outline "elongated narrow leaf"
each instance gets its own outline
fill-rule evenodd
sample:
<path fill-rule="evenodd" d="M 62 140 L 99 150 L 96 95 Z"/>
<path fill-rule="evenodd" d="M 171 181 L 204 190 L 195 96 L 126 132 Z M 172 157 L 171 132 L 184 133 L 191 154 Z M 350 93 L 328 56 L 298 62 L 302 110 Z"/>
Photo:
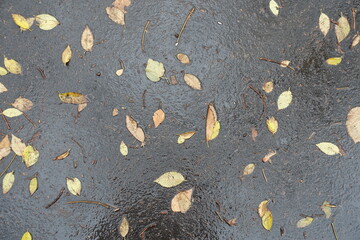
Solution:
<path fill-rule="evenodd" d="M 92 51 L 92 50 L 94 43 L 94 36 L 91 30 L 88 25 L 86 25 L 84 30 L 81 36 L 81 45 L 85 51 Z"/>
<path fill-rule="evenodd" d="M 66 151 L 62 153 L 54 158 L 52 159 L 55 160 L 62 160 L 66 158 L 70 155 L 71 148 Z"/>
<path fill-rule="evenodd" d="M 326 63 L 329 65 L 337 65 L 341 63 L 342 59 L 342 57 L 332 57 L 334 58 L 330 58 L 326 60 Z"/>
<path fill-rule="evenodd" d="M 355 143 L 360 142 L 360 107 L 355 107 L 350 110 L 347 116 L 346 127 L 349 135 Z"/>
<path fill-rule="evenodd" d="M 126 217 L 124 215 L 121 222 L 121 223 L 119 227 L 119 231 L 121 236 L 124 238 L 126 237 L 129 231 L 129 223 Z"/>
<path fill-rule="evenodd" d="M 0 142 L 0 160 L 4 158 L 5 157 L 10 154 L 11 150 L 11 144 L 9 138 L 9 137 L 7 134 Z"/>
<path fill-rule="evenodd" d="M 182 133 L 184 134 L 179 134 L 178 137 L 177 143 L 180 144 L 184 143 L 186 140 L 191 138 L 196 132 L 194 131 L 189 131 L 191 132 Z"/>
<path fill-rule="evenodd" d="M 62 53 L 62 62 L 64 65 L 68 65 L 68 64 L 70 61 L 72 57 L 72 51 L 70 45 L 68 44 Z"/>
<path fill-rule="evenodd" d="M 178 212 L 185 213 L 190 209 L 192 202 L 192 198 L 193 188 L 190 189 L 185 191 L 180 192 L 174 196 L 171 202 L 171 208 L 173 212 Z"/>
<path fill-rule="evenodd" d="M 327 35 L 330 29 L 331 24 L 330 19 L 326 14 L 321 12 L 319 19 L 319 28 L 320 30 L 323 34 L 325 36 Z"/>
<path fill-rule="evenodd" d="M 292 97 L 292 92 L 289 90 L 287 91 L 282 92 L 278 98 L 277 102 L 278 110 L 281 110 L 286 108 L 291 104 L 293 96 Z"/>
<path fill-rule="evenodd" d="M 335 144 L 328 142 L 322 142 L 315 145 L 324 153 L 328 155 L 333 155 L 340 154 L 340 149 Z"/>
<path fill-rule="evenodd" d="M 71 194 L 78 196 L 80 196 L 81 192 L 82 189 L 80 180 L 77 178 L 66 178 L 67 186 L 68 189 Z"/>
<path fill-rule="evenodd" d="M 212 140 L 214 129 L 218 121 L 217 118 L 217 114 L 215 108 L 213 104 L 209 104 L 208 107 L 207 111 L 206 126 L 206 142 L 208 142 Z"/>
<path fill-rule="evenodd" d="M 279 14 L 279 8 L 280 8 L 278 4 L 275 0 L 270 0 L 269 5 L 269 7 L 272 13 L 276 16 L 280 15 Z"/>
<path fill-rule="evenodd" d="M 29 187 L 30 196 L 31 196 L 37 191 L 38 187 L 38 180 L 36 176 L 34 177 L 30 180 Z"/>
<path fill-rule="evenodd" d="M 3 179 L 2 185 L 3 193 L 4 194 L 8 193 L 12 187 L 15 180 L 14 171 L 10 172 L 6 174 L 5 175 Z"/>
<path fill-rule="evenodd" d="M 182 174 L 177 172 L 171 171 L 172 172 L 167 172 L 163 174 L 158 178 L 155 180 L 153 181 L 164 187 L 169 188 L 176 186 L 182 183 L 185 179 Z"/>
<path fill-rule="evenodd" d="M 122 141 L 121 140 L 120 147 L 120 153 L 124 156 L 126 157 L 128 154 L 128 148 L 126 144 Z"/>
<path fill-rule="evenodd" d="M 74 92 L 68 92 L 64 93 L 59 93 L 58 95 L 61 101 L 65 103 L 74 104 L 83 104 L 88 102 L 88 100 L 86 96 L 80 93 Z"/>
<path fill-rule="evenodd" d="M 353 39 L 350 47 L 352 47 L 350 48 L 354 47 L 360 43 L 360 33 L 359 33 L 355 35 Z"/>

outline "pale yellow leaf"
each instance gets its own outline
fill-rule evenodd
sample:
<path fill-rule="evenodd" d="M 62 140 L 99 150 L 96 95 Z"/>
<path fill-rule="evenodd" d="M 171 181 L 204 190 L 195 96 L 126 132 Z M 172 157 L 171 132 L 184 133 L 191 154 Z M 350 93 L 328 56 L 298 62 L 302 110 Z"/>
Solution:
<path fill-rule="evenodd" d="M 115 73 L 117 76 L 121 76 L 123 74 L 124 70 L 125 69 L 120 69 L 115 72 Z"/>
<path fill-rule="evenodd" d="M 162 109 L 158 109 L 158 110 L 154 112 L 153 116 L 153 120 L 155 128 L 157 128 L 165 119 L 165 114 Z"/>
<path fill-rule="evenodd" d="M 33 24 L 35 20 L 35 17 L 30 17 L 25 20 L 28 22 L 29 26 L 30 29 Z"/>
<path fill-rule="evenodd" d="M 331 209 L 330 205 L 331 206 L 329 202 L 326 201 L 322 204 L 321 209 L 324 213 L 327 220 L 328 219 L 329 219 L 331 215 Z"/>
<path fill-rule="evenodd" d="M 210 138 L 214 135 L 213 134 L 215 126 L 218 121 L 217 120 L 217 114 L 215 108 L 213 104 L 209 104 L 208 107 L 207 111 L 206 126 L 206 142 L 208 142 L 213 139 Z"/>
<path fill-rule="evenodd" d="M 39 24 L 39 28 L 43 30 L 50 30 L 54 28 L 61 23 L 53 16 L 48 14 L 40 14 L 36 16 L 35 17 L 35 21 Z"/>
<path fill-rule="evenodd" d="M 340 153 L 340 149 L 335 144 L 328 142 L 322 142 L 315 145 L 324 153 L 328 155 L 335 155 Z"/>
<path fill-rule="evenodd" d="M 72 57 L 72 51 L 70 45 L 68 44 L 62 53 L 62 62 L 64 65 L 68 65 L 68 64 L 70 61 Z"/>
<path fill-rule="evenodd" d="M 11 147 L 14 153 L 19 156 L 22 156 L 24 151 L 26 147 L 26 144 L 22 142 L 20 138 L 19 138 L 14 135 L 12 135 L 11 142 Z"/>
<path fill-rule="evenodd" d="M 2 93 L 8 91 L 8 90 L 0 81 L 0 93 Z"/>
<path fill-rule="evenodd" d="M 180 53 L 176 55 L 177 58 L 180 62 L 184 64 L 188 64 L 190 63 L 190 59 L 189 58 L 186 54 Z"/>
<path fill-rule="evenodd" d="M 265 200 L 261 202 L 258 207 L 258 214 L 261 219 L 264 215 L 267 210 L 268 212 L 267 203 L 268 205 L 268 200 Z"/>
<path fill-rule="evenodd" d="M 20 64 L 15 60 L 13 59 L 9 59 L 5 57 L 4 58 L 4 66 L 6 67 L 7 71 L 13 74 L 22 74 L 22 68 Z"/>
<path fill-rule="evenodd" d="M 270 161 L 271 164 L 271 157 L 275 155 L 276 155 L 276 151 L 272 150 L 270 150 L 268 154 L 266 154 L 262 160 L 262 162 L 266 162 Z"/>
<path fill-rule="evenodd" d="M 36 149 L 29 145 L 24 149 L 22 156 L 23 161 L 28 169 L 30 167 L 33 165 L 37 162 L 39 157 L 39 153 Z"/>
<path fill-rule="evenodd" d="M 163 63 L 156 61 L 153 60 L 149 58 L 147 64 L 145 71 L 148 79 L 154 82 L 156 82 L 160 81 L 161 77 L 163 77 L 165 73 L 165 69 Z"/>
<path fill-rule="evenodd" d="M 279 8 L 280 8 L 278 4 L 275 0 L 270 0 L 269 5 L 269 7 L 272 13 L 276 16 L 280 15 L 279 14 Z"/>
<path fill-rule="evenodd" d="M 341 63 L 342 59 L 342 57 L 333 57 L 335 58 L 330 58 L 326 60 L 326 63 L 329 65 L 337 65 Z"/>
<path fill-rule="evenodd" d="M 350 48 L 354 47 L 359 44 L 360 40 L 360 33 L 359 33 L 355 35 L 352 42 L 350 47 L 352 47 Z M 0 74 L 1 76 L 1 72 Z"/>
<path fill-rule="evenodd" d="M 314 219 L 311 217 L 307 217 L 300 219 L 297 223 L 297 228 L 304 228 L 308 226 L 312 223 Z"/>
<path fill-rule="evenodd" d="M 67 183 L 67 187 L 70 193 L 77 196 L 80 196 L 81 190 L 81 183 L 79 179 L 77 178 L 66 178 Z"/>
<path fill-rule="evenodd" d="M 327 15 L 321 12 L 319 19 L 319 26 L 320 30 L 323 34 L 325 36 L 327 35 L 330 29 L 331 24 L 330 19 Z"/>
<path fill-rule="evenodd" d="M 38 180 L 36 176 L 34 177 L 30 180 L 29 187 L 29 191 L 31 196 L 37 191 L 38 187 Z"/>
<path fill-rule="evenodd" d="M 277 102 L 278 110 L 281 110 L 286 108 L 291 104 L 293 96 L 292 97 L 292 92 L 289 90 L 287 91 L 282 92 L 278 98 Z"/>
<path fill-rule="evenodd" d="M 32 236 L 30 232 L 25 232 L 22 237 L 21 240 L 32 240 Z"/>
<path fill-rule="evenodd" d="M 170 171 L 163 174 L 158 178 L 155 180 L 153 181 L 164 187 L 169 188 L 176 186 L 182 183 L 185 179 L 182 174 L 174 171 Z"/>
<path fill-rule="evenodd" d="M 109 18 L 116 23 L 121 25 L 125 25 L 125 16 L 124 12 L 119 9 L 115 7 L 107 7 L 106 10 L 106 12 Z"/>
<path fill-rule="evenodd" d="M 187 85 L 196 90 L 202 90 L 202 88 L 200 80 L 194 75 L 186 73 L 185 75 L 184 73 L 184 80 Z"/>
<path fill-rule="evenodd" d="M 3 179 L 2 185 L 3 193 L 4 194 L 8 193 L 12 187 L 15 180 L 14 171 L 10 172 L 6 174 L 5 175 Z"/>
<path fill-rule="evenodd" d="M 8 72 L 5 68 L 1 67 L 0 68 L 0 76 L 4 76 L 8 74 Z"/>
<path fill-rule="evenodd" d="M 130 133 L 139 141 L 144 145 L 145 137 L 145 136 L 144 132 L 142 128 L 138 127 L 138 123 L 131 117 L 132 116 L 126 115 L 126 126 Z"/>
<path fill-rule="evenodd" d="M 7 135 L 1 140 L 0 145 L 0 160 L 4 158 L 5 157 L 10 154 L 11 150 L 11 144 L 9 138 L 9 136 Z"/>
<path fill-rule="evenodd" d="M 360 107 L 355 107 L 350 110 L 347 116 L 347 118 L 346 125 L 349 136 L 351 137 L 354 142 L 355 143 L 360 142 Z"/>
<path fill-rule="evenodd" d="M 91 30 L 88 25 L 86 25 L 83 32 L 81 36 L 81 45 L 85 51 L 92 51 L 92 50 L 94 43 L 94 36 Z"/>
<path fill-rule="evenodd" d="M 129 231 L 129 223 L 126 217 L 124 215 L 121 222 L 121 223 L 119 227 L 119 231 L 121 236 L 124 238 L 126 237 Z"/>
<path fill-rule="evenodd" d="M 70 155 L 71 148 L 66 151 L 62 153 L 54 158 L 52 159 L 55 160 L 62 160 L 66 158 Z"/>
<path fill-rule="evenodd" d="M 82 104 L 78 104 L 77 109 L 78 113 L 82 112 L 87 106 L 87 103 L 80 103 Z"/>
<path fill-rule="evenodd" d="M 273 223 L 273 217 L 271 211 L 267 209 L 262 217 L 262 224 L 265 229 L 269 231 L 271 231 L 271 230 Z"/>
<path fill-rule="evenodd" d="M 184 133 L 177 135 L 179 136 L 178 139 L 177 143 L 180 144 L 184 143 L 185 141 L 186 140 L 191 138 L 196 132 L 195 131 L 191 131 L 189 132 Z"/>
<path fill-rule="evenodd" d="M 341 16 L 338 20 L 338 24 L 335 25 L 335 31 L 338 42 L 339 43 L 340 43 L 347 37 L 350 32 L 350 25 L 346 17 L 341 14 Z"/>
<path fill-rule="evenodd" d="M 177 142 L 179 144 L 181 144 L 185 142 L 187 140 L 181 136 L 179 136 Z"/>
<path fill-rule="evenodd" d="M 125 7 L 129 7 L 131 4 L 131 0 L 116 0 L 111 4 L 116 8 L 117 8 L 125 13 L 128 13 L 125 11 Z"/>
<path fill-rule="evenodd" d="M 88 102 L 88 100 L 86 96 L 80 93 L 74 92 L 68 92 L 64 93 L 59 93 L 58 95 L 61 101 L 65 103 L 76 104 L 83 104 Z"/>
<path fill-rule="evenodd" d="M 30 110 L 33 106 L 33 104 L 31 100 L 24 98 L 20 96 L 20 97 L 17 98 L 11 105 L 19 110 L 23 112 Z"/>
<path fill-rule="evenodd" d="M 269 81 L 264 83 L 262 89 L 263 87 L 263 90 L 267 93 L 269 93 L 273 91 L 273 86 L 274 86 L 272 81 Z"/>
<path fill-rule="evenodd" d="M 19 26 L 22 31 L 28 30 L 30 29 L 30 25 L 28 21 L 27 22 L 26 18 L 19 14 L 12 14 L 12 18 L 15 24 Z"/>
<path fill-rule="evenodd" d="M 126 157 L 128 154 L 128 148 L 126 144 L 122 141 L 121 140 L 120 147 L 120 153 L 124 156 Z"/>
<path fill-rule="evenodd" d="M 246 165 L 243 171 L 243 174 L 244 176 L 252 174 L 254 170 L 256 165 L 253 163 L 249 163 L 251 164 Z"/>
<path fill-rule="evenodd" d="M 218 136 L 220 129 L 221 125 L 220 127 L 220 123 L 221 122 L 217 121 L 215 122 L 215 126 L 214 126 L 212 134 L 209 140 L 213 140 L 214 139 Z"/>
<path fill-rule="evenodd" d="M 289 60 L 285 60 L 281 61 L 279 65 L 281 65 L 279 66 L 285 68 L 289 66 L 290 62 Z"/>
<path fill-rule="evenodd" d="M 112 114 L 112 116 L 117 116 L 119 114 L 119 110 L 116 108 L 114 108 Z"/>
<path fill-rule="evenodd" d="M 177 193 L 173 198 L 171 202 L 171 208 L 173 212 L 178 212 L 185 213 L 190 209 L 192 202 L 192 198 L 193 188 L 191 188 L 191 189 Z"/>
<path fill-rule="evenodd" d="M 10 118 L 19 116 L 23 114 L 24 113 L 15 108 L 9 108 L 5 110 L 4 110 L 2 114 L 5 115 L 5 116 Z"/>
<path fill-rule="evenodd" d="M 278 128 L 278 121 L 273 117 L 272 117 L 268 119 L 267 118 L 266 122 L 268 130 L 273 134 L 275 134 L 277 132 Z"/>

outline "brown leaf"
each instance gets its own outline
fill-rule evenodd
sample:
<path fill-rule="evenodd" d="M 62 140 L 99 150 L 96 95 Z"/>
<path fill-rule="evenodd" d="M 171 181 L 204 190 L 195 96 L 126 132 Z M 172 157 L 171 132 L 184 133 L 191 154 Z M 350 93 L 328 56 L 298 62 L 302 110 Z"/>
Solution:
<path fill-rule="evenodd" d="M 272 81 L 267 81 L 269 82 L 265 82 L 262 87 L 263 90 L 267 93 L 269 93 L 273 91 L 273 89 L 274 85 Z"/>
<path fill-rule="evenodd" d="M 30 110 L 33 106 L 33 104 L 31 100 L 24 98 L 20 96 L 20 97 L 15 100 L 14 103 L 10 104 L 14 107 L 23 112 L 26 111 Z"/>
<path fill-rule="evenodd" d="M 176 55 L 177 58 L 180 62 L 184 64 L 188 64 L 190 63 L 190 59 L 189 58 L 186 54 L 180 53 Z"/>
<path fill-rule="evenodd" d="M 119 9 L 115 7 L 107 7 L 106 9 L 106 13 L 107 13 L 109 18 L 116 23 L 121 25 L 125 25 L 125 17 L 124 12 Z"/>
<path fill-rule="evenodd" d="M 269 161 L 271 164 L 271 157 L 275 155 L 276 155 L 276 151 L 270 150 L 268 154 L 266 154 L 264 158 L 263 157 L 262 162 L 264 162 L 264 163 Z"/>
<path fill-rule="evenodd" d="M 230 226 L 234 226 L 238 225 L 236 224 L 237 222 L 237 218 L 235 218 L 228 220 L 225 218 L 222 219 Z"/>
<path fill-rule="evenodd" d="M 139 141 L 144 145 L 145 137 L 145 136 L 144 132 L 142 128 L 138 127 L 138 123 L 131 117 L 132 116 L 126 115 L 126 126 L 130 133 Z"/>
<path fill-rule="evenodd" d="M 11 147 L 14 153 L 19 156 L 23 156 L 22 155 L 26 147 L 26 144 L 23 143 L 20 138 L 19 138 L 14 135 L 12 135 L 11 143 Z"/>
<path fill-rule="evenodd" d="M 2 140 L 0 143 L 0 160 L 5 157 L 9 154 L 10 154 L 11 150 L 11 149 L 10 145 L 11 146 L 10 142 L 9 137 L 7 134 Z"/>
<path fill-rule="evenodd" d="M 87 51 L 92 51 L 92 48 L 94 44 L 94 37 L 92 32 L 88 25 L 86 25 L 81 37 L 81 44 L 84 50 Z"/>
<path fill-rule="evenodd" d="M 116 108 L 114 108 L 112 112 L 112 116 L 117 116 L 119 114 L 119 110 Z"/>
<path fill-rule="evenodd" d="M 55 160 L 62 160 L 69 156 L 70 155 L 71 147 L 70 149 L 54 158 L 52 159 Z"/>
<path fill-rule="evenodd" d="M 165 118 L 165 114 L 162 109 L 158 109 L 155 113 L 154 111 L 153 117 L 153 121 L 156 129 L 162 122 L 163 122 Z"/>
<path fill-rule="evenodd" d="M 116 8 L 117 8 L 122 11 L 122 12 L 127 13 L 124 8 L 127 7 L 129 7 L 131 4 L 131 0 L 116 0 L 111 4 Z"/>
<path fill-rule="evenodd" d="M 190 209 L 192 202 L 192 198 L 193 188 L 190 189 L 185 191 L 182 191 L 180 192 L 174 196 L 171 202 L 171 208 L 173 212 L 178 212 L 185 213 Z"/>
<path fill-rule="evenodd" d="M 256 128 L 252 128 L 251 131 L 252 129 L 252 133 L 251 137 L 252 135 L 252 139 L 255 143 L 256 139 L 257 135 L 258 137 L 258 130 L 257 132 Z"/>
<path fill-rule="evenodd" d="M 208 107 L 207 111 L 206 126 L 206 142 L 210 141 L 212 136 L 215 125 L 217 121 L 217 114 L 213 104 L 209 104 Z"/>
<path fill-rule="evenodd" d="M 351 48 L 354 47 L 360 43 L 360 33 L 359 33 L 357 34 L 353 37 L 353 38 L 352 42 L 350 46 Z"/>
<path fill-rule="evenodd" d="M 360 142 L 360 107 L 355 107 L 350 110 L 347 116 L 347 118 L 346 125 L 349 136 L 352 138 L 355 143 Z"/>
<path fill-rule="evenodd" d="M 78 104 L 78 110 L 77 108 L 78 112 L 79 113 L 84 110 L 87 106 L 87 103 L 81 103 L 83 104 Z"/>
<path fill-rule="evenodd" d="M 199 79 L 195 76 L 191 74 L 186 73 L 184 76 L 184 81 L 185 81 L 187 85 L 196 90 L 202 90 L 201 83 Z"/>

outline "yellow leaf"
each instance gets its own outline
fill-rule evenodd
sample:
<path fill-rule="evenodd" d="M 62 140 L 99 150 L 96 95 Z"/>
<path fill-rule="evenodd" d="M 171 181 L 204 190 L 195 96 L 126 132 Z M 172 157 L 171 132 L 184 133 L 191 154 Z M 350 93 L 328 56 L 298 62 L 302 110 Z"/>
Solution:
<path fill-rule="evenodd" d="M 29 191 L 31 196 L 37 191 L 38 187 L 38 180 L 36 176 L 34 177 L 30 180 L 29 187 Z"/>
<path fill-rule="evenodd" d="M 10 154 L 11 150 L 11 145 L 10 143 L 9 136 L 7 135 L 1 140 L 0 145 L 0 160 L 4 158 L 5 157 Z"/>
<path fill-rule="evenodd" d="M 62 53 L 62 62 L 64 65 L 68 65 L 68 64 L 70 61 L 72 57 L 72 51 L 70 45 L 68 44 L 64 51 Z"/>
<path fill-rule="evenodd" d="M 19 110 L 23 112 L 30 110 L 33 106 L 33 104 L 31 100 L 24 98 L 20 96 L 20 97 L 17 98 L 11 105 Z"/>
<path fill-rule="evenodd" d="M 312 223 L 314 219 L 311 217 L 307 217 L 300 219 L 297 223 L 297 228 L 304 228 L 308 226 Z"/>
<path fill-rule="evenodd" d="M 5 116 L 10 118 L 19 116 L 23 114 L 22 112 L 15 108 L 9 108 L 5 110 L 4 110 L 2 114 L 5 115 Z"/>
<path fill-rule="evenodd" d="M 121 76 L 123 74 L 124 70 L 125 69 L 120 69 L 115 72 L 115 73 L 117 76 Z"/>
<path fill-rule="evenodd" d="M 70 149 L 59 155 L 52 159 L 55 160 L 62 160 L 66 158 L 70 155 L 71 147 Z"/>
<path fill-rule="evenodd" d="M 36 16 L 35 15 L 35 19 L 38 24 L 39 24 L 39 28 L 43 30 L 50 30 L 54 28 L 61 23 L 53 16 L 48 14 L 41 14 Z"/>
<path fill-rule="evenodd" d="M 262 89 L 263 87 L 263 90 L 267 93 L 269 93 L 273 91 L 273 82 L 269 81 L 264 83 Z"/>
<path fill-rule="evenodd" d="M 177 58 L 180 62 L 184 64 L 188 64 L 190 63 L 190 59 L 189 58 L 186 54 L 180 53 L 176 55 Z"/>
<path fill-rule="evenodd" d="M 193 131 L 189 131 L 191 132 L 187 132 L 182 134 L 177 135 L 179 136 L 178 139 L 178 144 L 181 144 L 185 142 L 185 140 L 189 139 L 197 132 Z"/>
<path fill-rule="evenodd" d="M 334 144 L 329 142 L 322 142 L 315 145 L 324 153 L 328 155 L 335 155 L 340 153 L 339 147 Z"/>
<path fill-rule="evenodd" d="M 251 164 L 246 165 L 243 171 L 243 174 L 244 176 L 252 174 L 254 170 L 256 165 L 253 163 L 249 163 Z"/>
<path fill-rule="evenodd" d="M 355 107 L 350 110 L 347 116 L 346 127 L 349 135 L 355 143 L 360 142 L 360 107 Z"/>
<path fill-rule="evenodd" d="M 12 135 L 11 142 L 11 147 L 14 153 L 19 156 L 22 156 L 24 151 L 26 147 L 26 144 L 23 143 L 20 138 L 19 138 L 14 135 Z"/>
<path fill-rule="evenodd" d="M 8 91 L 8 90 L 1 82 L 0 84 L 0 93 L 2 93 Z"/>
<path fill-rule="evenodd" d="M 267 204 L 268 204 L 268 200 L 265 200 L 261 202 L 258 207 L 258 214 L 261 219 L 265 214 L 266 211 L 268 211 Z"/>
<path fill-rule="evenodd" d="M 22 74 L 22 68 L 20 64 L 16 61 L 12 59 L 7 59 L 9 58 L 4 57 L 4 64 L 6 68 L 10 73 L 15 74 Z"/>
<path fill-rule="evenodd" d="M 19 26 L 21 31 L 29 30 L 30 29 L 30 25 L 29 23 L 22 15 L 18 14 L 12 14 L 12 18 L 15 24 Z"/>
<path fill-rule="evenodd" d="M 68 92 L 64 93 L 59 93 L 58 95 L 61 101 L 65 103 L 76 104 L 83 104 L 88 102 L 88 100 L 86 96 L 80 93 L 74 92 Z"/>
<path fill-rule="evenodd" d="M 106 10 L 106 12 L 109 18 L 116 23 L 121 25 L 125 25 L 125 16 L 124 12 L 119 9 L 115 7 L 107 7 Z"/>
<path fill-rule="evenodd" d="M 129 223 L 126 217 L 124 215 L 121 222 L 121 223 L 119 227 L 119 231 L 121 236 L 124 238 L 125 238 L 129 231 Z"/>
<path fill-rule="evenodd" d="M 4 176 L 2 186 L 3 190 L 3 194 L 5 194 L 9 192 L 12 187 L 15 180 L 14 171 L 8 173 Z"/>
<path fill-rule="evenodd" d="M 92 48 L 94 44 L 94 37 L 92 32 L 88 25 L 86 25 L 81 37 L 81 44 L 84 50 L 87 51 L 92 51 Z"/>
<path fill-rule="evenodd" d="M 269 5 L 269 7 L 272 13 L 276 16 L 280 15 L 279 14 L 279 8 L 280 8 L 276 1 L 272 0 L 270 0 Z"/>
<path fill-rule="evenodd" d="M 22 237 L 21 240 L 32 240 L 32 236 L 30 232 L 25 232 Z"/>
<path fill-rule="evenodd" d="M 213 140 L 214 139 L 218 136 L 220 129 L 220 122 L 218 121 L 216 121 L 215 126 L 214 126 L 212 134 L 209 140 Z"/>
<path fill-rule="evenodd" d="M 22 156 L 23 161 L 28 169 L 30 167 L 33 165 L 37 162 L 39 157 L 39 153 L 36 149 L 29 145 L 24 149 Z"/>
<path fill-rule="evenodd" d="M 329 219 L 331 215 L 331 207 L 329 207 L 334 205 L 330 205 L 330 203 L 326 201 L 322 204 L 321 209 L 325 214 L 326 219 Z"/>
<path fill-rule="evenodd" d="M 342 59 L 342 57 L 333 57 L 335 58 L 330 58 L 326 60 L 326 63 L 329 65 L 337 65 L 341 63 Z"/>
<path fill-rule="evenodd" d="M 128 154 L 128 148 L 126 144 L 122 141 L 121 140 L 120 147 L 120 153 L 124 156 L 126 157 Z"/>
<path fill-rule="evenodd" d="M 144 132 L 142 128 L 138 127 L 138 123 L 131 117 L 132 116 L 126 115 L 126 126 L 130 133 L 139 141 L 144 145 L 145 143 L 145 136 Z"/>
<path fill-rule="evenodd" d="M 269 231 L 271 231 L 272 226 L 273 222 L 273 217 L 271 211 L 267 209 L 262 217 L 262 224 L 265 229 Z"/>
<path fill-rule="evenodd" d="M 352 47 L 350 48 L 354 47 L 359 44 L 360 40 L 360 33 L 359 33 L 355 35 L 352 42 L 350 47 Z M 0 70 L 0 74 L 1 76 L 1 72 Z"/>
<path fill-rule="evenodd" d="M 163 77 L 165 73 L 165 69 L 163 63 L 156 61 L 153 60 L 149 58 L 147 64 L 145 71 L 148 79 L 154 82 L 156 82 L 160 81 L 161 77 Z"/>
<path fill-rule="evenodd" d="M 292 100 L 292 92 L 290 90 L 282 92 L 278 98 L 277 102 L 278 110 L 281 110 L 286 108 L 291 104 Z"/>
<path fill-rule="evenodd" d="M 158 178 L 155 180 L 153 181 L 164 187 L 169 188 L 176 186 L 182 183 L 185 179 L 182 174 L 174 171 L 170 171 L 172 172 L 167 172 L 163 174 Z"/>
<path fill-rule="evenodd" d="M 350 26 L 348 21 L 346 17 L 342 16 L 342 13 L 341 16 L 338 20 L 338 24 L 336 25 L 335 26 L 335 31 L 338 42 L 339 43 L 340 43 L 347 37 L 350 32 Z"/>
<path fill-rule="evenodd" d="M 215 108 L 213 104 L 209 104 L 208 107 L 207 111 L 206 126 L 206 140 L 207 144 L 210 140 L 212 140 L 214 130 L 216 125 L 218 121 L 217 120 L 217 114 Z M 220 130 L 220 126 L 218 126 L 219 128 Z"/>
<path fill-rule="evenodd" d="M 266 122 L 268 129 L 272 134 L 275 134 L 277 132 L 278 128 L 278 122 L 274 117 L 272 117 L 268 119 L 267 118 Z"/>
<path fill-rule="evenodd" d="M 184 73 L 184 80 L 187 85 L 196 90 L 202 90 L 202 88 L 200 80 L 194 75 L 186 73 L 185 75 Z"/>
<path fill-rule="evenodd" d="M 158 109 L 155 113 L 154 111 L 153 118 L 153 120 L 155 128 L 157 128 L 165 119 L 165 114 L 162 109 Z"/>
<path fill-rule="evenodd" d="M 77 178 L 66 178 L 67 183 L 67 187 L 70 193 L 76 196 L 80 196 L 81 190 L 81 183 L 79 179 Z"/>
<path fill-rule="evenodd" d="M 325 14 L 321 12 L 319 19 L 319 26 L 320 30 L 323 34 L 325 36 L 327 35 L 330 29 L 330 18 Z"/>
<path fill-rule="evenodd" d="M 180 192 L 174 196 L 171 202 L 171 208 L 173 212 L 178 212 L 185 213 L 190 209 L 192 202 L 192 198 L 193 188 L 188 190 Z"/>
<path fill-rule="evenodd" d="M 179 136 L 177 142 L 179 144 L 181 144 L 185 142 L 187 140 L 185 139 L 181 136 Z"/>
<path fill-rule="evenodd" d="M 0 68 L 0 76 L 4 76 L 8 74 L 8 72 L 5 68 L 1 67 Z"/>
<path fill-rule="evenodd" d="M 30 17 L 25 20 L 28 22 L 30 29 L 33 24 L 35 20 L 35 17 Z"/>

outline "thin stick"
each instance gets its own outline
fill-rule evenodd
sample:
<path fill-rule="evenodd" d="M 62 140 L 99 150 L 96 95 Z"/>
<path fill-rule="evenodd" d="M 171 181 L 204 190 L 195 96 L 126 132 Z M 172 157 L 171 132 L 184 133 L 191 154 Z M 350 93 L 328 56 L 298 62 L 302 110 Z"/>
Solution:
<path fill-rule="evenodd" d="M 145 51 L 145 44 L 144 46 L 145 42 L 144 44 L 145 40 L 145 34 L 147 31 L 147 29 L 150 23 L 150 20 L 147 20 L 146 24 L 145 24 L 142 36 L 141 43 L 141 48 L 144 53 Z"/>
<path fill-rule="evenodd" d="M 352 26 L 353 24 L 353 29 L 355 32 L 356 28 L 356 16 L 357 10 L 354 8 L 351 9 L 352 13 L 353 22 Z"/>
<path fill-rule="evenodd" d="M 286 65 L 281 62 L 276 61 L 271 59 L 263 58 L 259 58 L 259 60 L 265 61 L 278 64 L 278 65 L 287 67 L 288 68 L 295 71 L 296 70 L 292 67 L 288 65 Z"/>
<path fill-rule="evenodd" d="M 123 70 L 124 71 L 125 71 L 125 67 L 123 62 L 120 58 L 119 60 L 119 64 L 120 62 L 121 67 Z"/>
<path fill-rule="evenodd" d="M 182 26 L 177 39 L 175 46 L 177 46 L 178 45 L 183 32 L 185 27 L 191 16 L 195 11 L 195 7 L 193 7 L 189 12 Z"/>
<path fill-rule="evenodd" d="M 11 131 L 11 128 L 8 121 L 5 116 L 6 115 L 1 114 L 3 113 L 3 111 L 0 107 L 0 113 L 2 116 L 2 118 L 6 125 L 9 131 L 10 129 Z"/>
<path fill-rule="evenodd" d="M 338 237 L 335 229 L 334 222 L 331 223 L 333 233 L 336 240 L 338 240 Z"/>
<path fill-rule="evenodd" d="M 36 124 L 23 112 L 24 117 L 31 123 L 32 123 L 33 126 L 36 127 Z"/>
<path fill-rule="evenodd" d="M 36 69 L 40 72 L 42 79 L 46 79 L 46 76 L 44 70 L 40 68 L 38 68 Z"/>
<path fill-rule="evenodd" d="M 84 153 L 84 149 L 82 145 L 72 137 L 71 139 L 78 145 L 81 151 L 81 155 L 83 156 L 83 161 L 85 164 L 85 161 L 86 157 Z"/>
<path fill-rule="evenodd" d="M 63 189 L 62 187 L 57 197 L 50 203 L 46 206 L 44 207 L 47 209 L 49 208 L 58 201 L 61 197 L 65 190 L 64 186 Z"/>
<path fill-rule="evenodd" d="M 215 212 L 221 221 L 225 221 L 224 220 L 221 216 L 218 211 L 215 211 Z"/>
<path fill-rule="evenodd" d="M 142 106 L 144 110 L 146 107 L 145 97 L 147 90 L 145 89 L 142 95 L 142 104 L 144 106 Z"/>
<path fill-rule="evenodd" d="M 262 112 L 259 118 L 259 120 L 261 119 L 266 110 L 266 103 L 263 96 L 256 88 L 251 85 L 249 85 L 249 88 L 253 90 L 260 98 L 262 101 Z"/>
<path fill-rule="evenodd" d="M 148 229 L 156 226 L 156 223 L 152 223 L 148 225 L 142 230 L 142 233 L 141 231 L 140 236 L 142 240 L 145 239 L 145 231 L 149 230 Z"/>
<path fill-rule="evenodd" d="M 0 177 L 3 176 L 8 169 L 11 165 L 15 159 L 17 155 L 15 153 L 13 157 L 11 160 L 4 170 L 0 175 Z"/>
<path fill-rule="evenodd" d="M 93 201 L 81 200 L 79 201 L 71 201 L 67 202 L 67 204 L 82 203 L 95 204 L 100 205 L 104 207 L 109 209 L 112 208 L 114 209 L 114 212 L 118 211 L 121 209 L 117 207 L 109 204 L 100 202 L 98 201 Z"/>
<path fill-rule="evenodd" d="M 264 178 L 266 182 L 268 182 L 265 172 L 264 168 L 262 168 L 262 173 Z"/>

